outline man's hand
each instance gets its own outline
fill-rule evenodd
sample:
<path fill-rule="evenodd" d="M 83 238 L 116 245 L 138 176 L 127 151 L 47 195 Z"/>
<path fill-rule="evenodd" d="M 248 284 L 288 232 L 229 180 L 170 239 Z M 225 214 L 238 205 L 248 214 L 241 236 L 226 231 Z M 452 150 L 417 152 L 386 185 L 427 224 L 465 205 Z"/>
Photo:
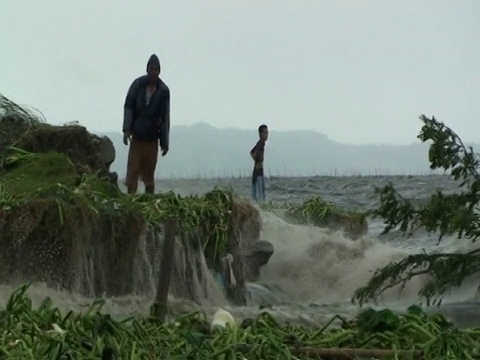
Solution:
<path fill-rule="evenodd" d="M 168 152 L 169 151 L 168 147 L 163 147 L 162 149 L 161 147 L 162 155 L 163 156 L 165 156 Z"/>
<path fill-rule="evenodd" d="M 123 134 L 123 143 L 126 145 L 128 145 L 129 141 L 131 141 L 132 136 L 130 131 L 124 131 Z"/>

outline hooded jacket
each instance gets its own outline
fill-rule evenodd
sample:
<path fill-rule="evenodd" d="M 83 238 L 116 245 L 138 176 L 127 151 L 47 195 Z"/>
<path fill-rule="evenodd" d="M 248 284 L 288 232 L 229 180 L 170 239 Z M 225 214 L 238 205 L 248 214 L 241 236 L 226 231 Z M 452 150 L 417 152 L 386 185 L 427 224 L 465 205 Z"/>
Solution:
<path fill-rule="evenodd" d="M 133 81 L 129 89 L 125 100 L 124 109 L 123 131 L 130 131 L 134 137 L 140 140 L 160 140 L 161 149 L 169 147 L 170 115 L 170 92 L 168 87 L 159 77 L 157 80 L 157 87 L 151 98 L 149 105 L 146 104 L 146 89 L 148 81 L 148 75 L 143 75 Z M 147 64 L 147 69 L 149 64 L 154 63 L 160 67 L 159 58 L 152 54 Z"/>

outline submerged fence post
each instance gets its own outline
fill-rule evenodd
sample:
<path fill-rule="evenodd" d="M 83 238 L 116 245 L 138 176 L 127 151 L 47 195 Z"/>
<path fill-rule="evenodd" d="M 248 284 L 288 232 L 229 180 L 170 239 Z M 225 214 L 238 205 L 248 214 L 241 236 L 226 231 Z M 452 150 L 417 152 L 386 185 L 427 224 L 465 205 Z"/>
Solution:
<path fill-rule="evenodd" d="M 167 302 L 171 275 L 173 267 L 175 244 L 175 239 L 178 223 L 178 219 L 168 219 L 164 225 L 164 240 L 162 250 L 162 257 L 160 266 L 160 270 L 156 295 L 152 310 L 152 316 L 159 318 L 160 322 L 164 322 L 167 311 Z"/>

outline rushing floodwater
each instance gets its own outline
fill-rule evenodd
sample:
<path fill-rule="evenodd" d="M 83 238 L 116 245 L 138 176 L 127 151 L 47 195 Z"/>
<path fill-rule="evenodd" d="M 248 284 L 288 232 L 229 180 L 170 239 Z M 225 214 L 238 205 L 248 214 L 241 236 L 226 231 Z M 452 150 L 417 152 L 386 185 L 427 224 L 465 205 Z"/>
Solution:
<path fill-rule="evenodd" d="M 344 238 L 340 233 L 314 227 L 294 225 L 287 223 L 273 212 L 261 211 L 263 226 L 262 239 L 270 241 L 275 246 L 275 252 L 270 261 L 262 270 L 259 282 L 265 286 L 249 285 L 252 291 L 283 305 L 278 304 L 269 310 L 280 319 L 312 323 L 321 322 L 336 313 L 351 317 L 359 310 L 349 302 L 356 287 L 366 283 L 374 270 L 408 254 L 423 251 L 456 251 L 461 246 L 467 248 L 472 245 L 467 241 L 461 242 L 455 239 L 445 239 L 437 246 L 437 238 L 419 232 L 409 239 L 397 235 L 379 236 L 382 229 L 381 222 L 371 222 L 368 236 L 354 241 Z M 341 207 L 371 209 L 378 205 L 374 192 L 374 187 L 384 185 L 392 181 L 405 198 L 426 199 L 433 190 L 440 188 L 446 192 L 454 192 L 457 186 L 445 177 L 437 176 L 408 176 L 404 177 L 326 177 L 304 178 L 275 178 L 267 180 L 267 200 L 298 203 L 314 195 L 319 195 Z M 478 284 L 467 284 L 460 289 L 453 291 L 445 300 L 450 303 L 442 306 L 440 310 L 462 325 L 480 324 L 480 317 L 477 313 L 478 306 L 474 299 Z M 156 185 L 160 191 L 172 190 L 183 195 L 206 192 L 216 185 L 232 187 L 240 196 L 248 197 L 250 193 L 250 179 L 202 179 L 198 180 L 163 180 Z M 91 301 L 78 295 L 54 290 L 39 284 L 32 287 L 29 293 L 35 302 L 42 300 L 45 296 L 50 296 L 62 310 L 79 310 Z M 125 316 L 147 313 L 152 299 L 132 296 L 106 300 L 105 310 L 117 316 Z M 415 279 L 400 293 L 396 291 L 387 294 L 381 301 L 382 305 L 402 309 L 417 301 L 416 294 L 422 283 L 422 279 Z M 259 312 L 258 306 L 228 308 L 238 318 L 253 316 Z M 175 313 L 195 308 L 192 303 L 172 298 L 171 310 Z M 1 301 L 5 303 L 12 288 L 5 286 L 0 287 Z M 204 311 L 210 314 L 217 309 L 205 307 Z M 270 294 L 265 287 L 276 289 Z"/>

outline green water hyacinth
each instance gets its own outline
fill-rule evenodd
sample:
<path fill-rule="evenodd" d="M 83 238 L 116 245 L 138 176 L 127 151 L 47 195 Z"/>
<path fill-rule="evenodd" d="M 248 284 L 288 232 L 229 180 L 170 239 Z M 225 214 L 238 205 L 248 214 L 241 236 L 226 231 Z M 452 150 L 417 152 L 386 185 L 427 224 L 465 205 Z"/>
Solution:
<path fill-rule="evenodd" d="M 102 358 L 131 359 L 171 359 L 176 360 L 199 359 L 247 359 L 252 360 L 287 359 L 306 359 L 317 358 L 306 354 L 320 348 L 406 349 L 423 351 L 423 359 L 431 360 L 446 359 L 476 359 L 480 354 L 480 329 L 461 330 L 456 328 L 442 316 L 437 314 L 428 316 L 417 306 L 410 307 L 406 314 L 396 314 L 389 310 L 376 311 L 371 309 L 365 311 L 352 321 L 347 321 L 338 315 L 322 327 L 315 326 L 307 327 L 289 324 L 279 324 L 269 313 L 261 313 L 256 319 L 246 319 L 240 324 L 224 329 L 212 329 L 205 315 L 199 312 L 182 315 L 164 324 L 149 316 L 117 320 L 102 312 L 102 301 L 95 301 L 86 311 L 79 313 L 69 312 L 63 315 L 48 297 L 36 308 L 26 294 L 28 285 L 19 288 L 11 296 L 5 308 L 0 311 L 0 330 L 3 334 L 0 345 L 0 359 L 98 359 Z"/>

